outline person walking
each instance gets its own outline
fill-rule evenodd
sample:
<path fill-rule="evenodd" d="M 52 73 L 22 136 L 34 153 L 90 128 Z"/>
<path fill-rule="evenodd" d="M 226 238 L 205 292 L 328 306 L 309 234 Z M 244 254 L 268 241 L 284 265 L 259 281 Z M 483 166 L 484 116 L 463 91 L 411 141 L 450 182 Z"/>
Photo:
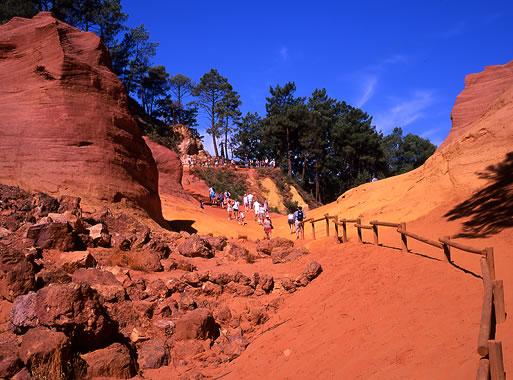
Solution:
<path fill-rule="evenodd" d="M 273 227 L 272 222 L 270 216 L 266 216 L 264 221 L 263 222 L 263 227 L 265 236 L 265 240 L 266 239 L 270 240 L 272 237 L 272 231 Z"/>
<path fill-rule="evenodd" d="M 235 200 L 233 203 L 233 214 L 236 220 L 238 220 L 239 212 L 239 206 L 240 204 L 238 200 Z"/>
<path fill-rule="evenodd" d="M 295 217 L 293 212 L 290 212 L 288 215 L 288 223 L 290 232 L 292 235 L 295 231 Z M 294 231 L 293 229 L 294 226 Z"/>
<path fill-rule="evenodd" d="M 248 196 L 245 192 L 243 198 L 244 211 L 248 212 Z"/>
<path fill-rule="evenodd" d="M 305 218 L 305 214 L 301 206 L 298 206 L 298 208 L 295 212 L 294 215 L 294 219 L 296 236 L 296 240 L 297 240 L 302 236 L 302 232 L 304 227 L 303 222 Z"/>

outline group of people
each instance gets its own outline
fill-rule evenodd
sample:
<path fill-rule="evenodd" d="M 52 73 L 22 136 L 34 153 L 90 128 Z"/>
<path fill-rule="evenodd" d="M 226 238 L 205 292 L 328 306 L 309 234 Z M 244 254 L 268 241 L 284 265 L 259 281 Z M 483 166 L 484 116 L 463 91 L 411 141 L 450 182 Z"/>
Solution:
<path fill-rule="evenodd" d="M 291 213 L 288 214 L 288 223 L 291 235 L 295 232 L 296 236 L 296 240 L 300 238 L 304 230 L 303 222 L 305 219 L 305 213 L 301 206 L 298 206 L 297 210 L 295 212 Z"/>
<path fill-rule="evenodd" d="M 205 167 L 209 168 L 224 167 L 230 167 L 234 168 L 238 166 L 235 161 L 227 159 L 221 157 L 215 158 L 210 157 L 205 159 L 198 159 L 193 156 L 189 156 L 185 161 L 185 164 L 192 168 L 195 167 Z"/>
<path fill-rule="evenodd" d="M 269 239 L 272 237 L 272 231 L 274 227 L 272 223 L 269 205 L 268 201 L 265 199 L 261 202 L 257 200 L 253 193 L 245 193 L 242 198 L 242 205 L 239 198 L 232 199 L 230 191 L 216 192 L 214 188 L 210 186 L 209 191 L 210 204 L 219 206 L 226 209 L 228 220 L 236 220 L 241 225 L 246 225 L 246 215 L 252 211 L 254 214 L 254 220 L 263 227 L 264 233 L 266 238 Z"/>

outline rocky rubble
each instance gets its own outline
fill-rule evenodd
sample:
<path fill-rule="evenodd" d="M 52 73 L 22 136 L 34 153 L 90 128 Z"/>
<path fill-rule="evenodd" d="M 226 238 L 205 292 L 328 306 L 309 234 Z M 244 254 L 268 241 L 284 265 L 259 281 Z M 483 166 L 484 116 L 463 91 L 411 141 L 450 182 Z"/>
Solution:
<path fill-rule="evenodd" d="M 279 306 L 284 295 L 306 285 L 323 271 L 318 263 L 312 262 L 295 280 L 285 279 L 276 281 L 273 275 L 254 271 L 250 274 L 218 267 L 224 262 L 239 260 L 248 267 L 256 260 L 274 260 L 273 255 L 279 255 L 285 262 L 299 257 L 293 242 L 285 239 L 274 239 L 257 243 L 256 249 L 225 238 L 155 230 L 129 214 L 115 214 L 106 209 L 96 214 L 84 214 L 80 207 L 80 198 L 69 197 L 56 199 L 41 193 L 27 193 L 17 188 L 1 185 L 0 226 L 9 232 L 0 236 L 0 308 L 6 320 L 0 322 L 0 377 L 63 379 L 101 377 L 130 378 L 147 370 L 172 365 L 184 371 L 217 365 L 234 359 L 244 351 L 259 328 Z M 208 270 L 198 270 L 203 263 L 217 261 L 217 265 Z"/>

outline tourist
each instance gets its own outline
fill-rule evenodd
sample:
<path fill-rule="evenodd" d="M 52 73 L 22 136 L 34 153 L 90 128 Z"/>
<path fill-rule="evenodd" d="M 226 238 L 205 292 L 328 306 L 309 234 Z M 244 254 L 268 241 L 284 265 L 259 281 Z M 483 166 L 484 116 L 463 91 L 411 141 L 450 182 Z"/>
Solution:
<path fill-rule="evenodd" d="M 259 212 L 258 216 L 259 224 L 263 224 L 265 219 L 265 217 L 267 213 L 263 207 L 261 206 L 260 205 Z"/>
<path fill-rule="evenodd" d="M 247 195 L 248 199 L 248 208 L 251 209 L 253 208 L 253 201 L 254 197 L 252 193 L 250 193 Z"/>
<path fill-rule="evenodd" d="M 293 211 L 288 214 L 288 223 L 290 232 L 292 235 L 295 231 L 295 227 L 294 230 L 293 232 L 293 227 L 295 224 L 295 219 Z"/>
<path fill-rule="evenodd" d="M 301 206 L 298 206 L 298 208 L 295 212 L 294 215 L 295 225 L 296 235 L 296 239 L 299 239 L 304 227 L 303 222 L 305 218 L 305 214 Z"/>
<path fill-rule="evenodd" d="M 253 205 L 255 216 L 255 220 L 257 220 L 259 215 L 260 206 L 260 202 L 259 204 L 258 200 L 255 200 L 254 204 Z"/>
<path fill-rule="evenodd" d="M 265 217 L 265 219 L 262 224 L 263 224 L 264 231 L 265 235 L 265 238 L 269 240 L 272 236 L 272 231 L 273 227 L 272 222 L 269 215 Z"/>
<path fill-rule="evenodd" d="M 246 212 L 248 209 L 248 196 L 245 192 L 243 198 L 243 204 Z"/>
<path fill-rule="evenodd" d="M 239 224 L 244 226 L 245 224 L 246 226 L 245 217 L 245 213 L 244 211 L 240 211 L 239 214 L 239 221 L 238 219 Z"/>
<path fill-rule="evenodd" d="M 238 200 L 234 200 L 233 205 L 233 213 L 236 220 L 238 220 L 239 208 L 239 206 L 240 204 Z"/>
<path fill-rule="evenodd" d="M 227 201 L 226 204 L 226 208 L 228 216 L 228 220 L 232 220 L 232 211 L 233 213 L 232 205 L 230 201 Z"/>

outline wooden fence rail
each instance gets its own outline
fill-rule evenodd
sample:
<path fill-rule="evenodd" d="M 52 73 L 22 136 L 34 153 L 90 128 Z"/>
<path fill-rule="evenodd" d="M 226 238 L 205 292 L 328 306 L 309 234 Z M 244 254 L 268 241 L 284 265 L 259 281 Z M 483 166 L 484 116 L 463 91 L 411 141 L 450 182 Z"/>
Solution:
<path fill-rule="evenodd" d="M 505 376 L 503 360 L 502 345 L 500 341 L 495 340 L 495 324 L 504 322 L 506 318 L 503 281 L 495 279 L 494 249 L 490 247 L 479 249 L 454 241 L 448 236 L 441 237 L 436 241 L 419 235 L 407 230 L 405 223 L 397 223 L 373 220 L 367 225 L 362 224 L 361 218 L 353 219 L 341 218 L 327 214 L 321 218 L 315 219 L 311 218 L 303 221 L 303 240 L 305 223 L 311 223 L 313 239 L 316 239 L 315 223 L 322 221 L 326 222 L 326 236 L 330 236 L 329 225 L 331 220 L 334 224 L 335 236 L 338 242 L 347 243 L 347 225 L 352 222 L 357 231 L 358 242 L 363 243 L 362 229 L 373 230 L 373 243 L 379 246 L 379 227 L 393 227 L 400 234 L 402 251 L 408 254 L 408 237 L 434 247 L 442 249 L 448 261 L 451 261 L 451 247 L 466 252 L 481 255 L 480 262 L 484 291 L 480 324 L 478 338 L 477 351 L 480 357 L 477 375 L 477 380 L 505 380 Z M 342 235 L 340 241 L 339 227 L 342 227 Z"/>

